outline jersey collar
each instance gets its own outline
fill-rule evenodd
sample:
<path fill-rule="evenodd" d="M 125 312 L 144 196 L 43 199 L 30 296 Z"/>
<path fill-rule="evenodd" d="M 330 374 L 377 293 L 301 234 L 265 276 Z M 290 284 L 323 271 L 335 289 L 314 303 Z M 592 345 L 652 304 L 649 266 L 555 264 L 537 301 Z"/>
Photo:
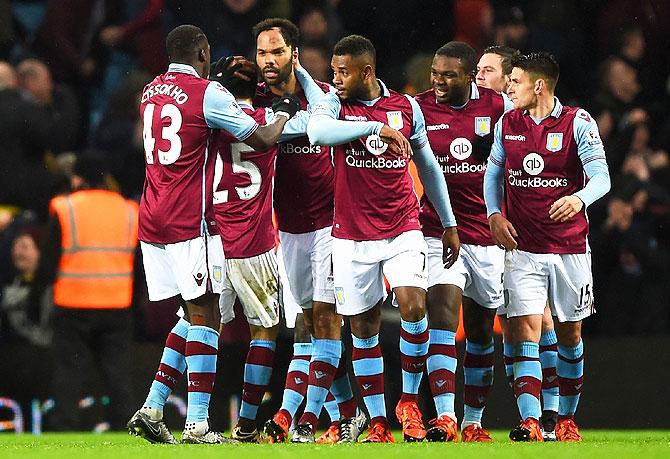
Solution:
<path fill-rule="evenodd" d="M 469 100 L 476 100 L 480 99 L 480 94 L 479 90 L 477 86 L 474 82 L 471 82 L 470 95 Z M 462 109 L 466 106 L 468 105 L 469 101 L 464 104 L 459 106 L 449 106 L 453 109 Z"/>
<path fill-rule="evenodd" d="M 559 118 L 563 110 L 563 106 L 562 104 L 557 97 L 554 96 L 554 99 L 555 105 L 553 109 L 549 115 L 542 119 L 545 119 L 549 117 L 552 117 L 556 119 Z M 524 110 L 524 115 L 529 115 L 528 110 Z M 543 120 L 539 120 L 538 123 L 542 121 Z"/>
<path fill-rule="evenodd" d="M 387 87 L 382 80 L 378 79 L 377 80 L 381 88 L 382 96 L 379 97 L 372 100 L 365 100 L 357 99 L 358 102 L 370 107 L 375 105 L 381 98 L 382 97 L 390 97 L 390 92 Z"/>
<path fill-rule="evenodd" d="M 187 64 L 177 63 L 171 63 L 168 68 L 168 73 L 183 73 L 192 75 L 198 77 L 200 77 L 193 66 Z"/>

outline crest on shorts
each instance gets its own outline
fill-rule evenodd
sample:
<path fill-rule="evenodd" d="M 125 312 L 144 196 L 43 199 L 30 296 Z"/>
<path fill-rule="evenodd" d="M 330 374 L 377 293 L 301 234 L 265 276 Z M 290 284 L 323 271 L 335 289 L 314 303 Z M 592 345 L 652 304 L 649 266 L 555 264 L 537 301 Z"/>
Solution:
<path fill-rule="evenodd" d="M 490 134 L 491 128 L 491 117 L 475 117 L 475 134 L 482 137 Z"/>
<path fill-rule="evenodd" d="M 403 127 L 403 120 L 401 111 L 391 111 L 387 113 L 388 125 L 392 128 L 396 130 L 401 130 Z"/>
<path fill-rule="evenodd" d="M 344 305 L 345 301 L 344 293 L 343 288 L 339 287 L 335 287 L 334 291 L 337 302 L 340 305 Z"/>
<path fill-rule="evenodd" d="M 552 152 L 556 152 L 562 149 L 563 133 L 548 133 L 547 136 L 546 149 Z"/>
<path fill-rule="evenodd" d="M 220 266 L 213 266 L 213 279 L 218 283 L 220 283 L 222 280 L 222 267 Z"/>

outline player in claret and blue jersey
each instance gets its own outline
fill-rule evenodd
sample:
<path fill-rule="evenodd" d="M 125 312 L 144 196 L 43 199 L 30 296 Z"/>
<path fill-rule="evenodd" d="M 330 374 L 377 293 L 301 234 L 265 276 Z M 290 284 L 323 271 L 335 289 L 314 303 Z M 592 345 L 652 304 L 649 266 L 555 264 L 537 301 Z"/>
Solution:
<path fill-rule="evenodd" d="M 555 435 L 559 441 L 581 441 L 581 436 L 574 419 L 583 383 L 583 346 L 581 338 L 581 321 L 594 312 L 593 289 L 586 208 L 609 191 L 610 179 L 603 146 L 595 120 L 584 109 L 564 106 L 553 96 L 560 69 L 553 57 L 545 52 L 515 58 L 508 92 L 515 109 L 505 114 L 495 126 L 494 141 L 484 178 L 484 192 L 492 235 L 495 242 L 506 249 L 504 278 L 507 312 L 514 350 L 514 390 L 522 421 L 509 435 L 513 441 L 542 441 L 540 396 L 542 376 L 539 348 L 543 311 L 547 300 L 553 315 L 558 342 L 559 416 Z"/>
<path fill-rule="evenodd" d="M 259 127 L 257 122 L 242 111 L 231 94 L 218 83 L 205 79 L 210 69 L 210 52 L 207 38 L 198 27 L 183 24 L 168 33 L 166 44 L 171 63 L 166 73 L 158 76 L 144 88 L 140 104 L 146 165 L 146 180 L 140 204 L 139 235 L 150 301 L 156 301 L 180 295 L 185 302 L 188 320 L 180 320 L 167 338 L 165 351 L 145 404 L 129 421 L 128 430 L 153 442 L 174 443 L 174 439 L 162 419 L 164 402 L 188 364 L 188 409 L 182 443 L 221 443 L 225 439 L 218 433 L 210 430 L 208 420 L 209 401 L 215 378 L 218 343 L 218 296 L 221 291 L 225 268 L 222 245 L 213 213 L 213 180 L 215 155 L 210 150 L 212 129 L 224 129 L 239 140 L 256 149 L 267 149 L 277 141 L 290 114 L 284 113 L 266 126 Z"/>
<path fill-rule="evenodd" d="M 539 345 L 542 370 L 542 404 L 543 410 L 541 422 L 545 442 L 556 440 L 555 427 L 557 421 L 559 397 L 558 379 L 556 374 L 557 350 L 557 343 L 551 311 L 547 304 L 543 315 L 541 335 Z M 478 86 L 489 88 L 505 94 L 509 84 L 512 67 L 512 57 L 520 55 L 519 51 L 509 47 L 496 45 L 485 49 L 477 65 L 476 81 Z M 510 386 L 513 387 L 513 347 L 508 341 L 506 309 L 504 305 L 498 308 L 498 314 L 503 334 L 503 355 L 505 370 Z"/>
<path fill-rule="evenodd" d="M 398 303 L 402 320 L 400 349 L 402 370 L 403 394 L 395 412 L 403 425 L 404 438 L 409 441 L 422 441 L 426 433 L 417 404 L 417 395 L 428 347 L 428 334 L 425 310 L 425 291 L 427 287 L 427 247 L 419 226 L 419 205 L 408 169 L 411 151 L 428 196 L 433 203 L 443 228 L 444 262 L 451 266 L 457 258 L 459 247 L 456 223 L 449 201 L 446 184 L 429 144 L 421 111 L 414 99 L 389 90 L 375 75 L 375 50 L 371 42 L 362 36 L 343 37 L 335 46 L 331 63 L 334 73 L 335 94 L 327 94 L 316 106 L 308 124 L 308 135 L 312 144 L 335 145 L 335 208 L 333 230 L 333 267 L 337 312 L 349 316 L 353 337 L 352 359 L 355 376 L 371 417 L 370 430 L 365 442 L 392 442 L 393 438 L 387 422 L 384 397 L 383 364 L 379 340 L 381 302 L 385 294 L 383 275 L 388 279 Z M 340 357 L 333 351 L 319 368 L 317 385 L 327 387 Z M 313 429 L 310 424 L 299 424 L 296 432 L 308 439 Z"/>
<path fill-rule="evenodd" d="M 429 321 L 429 348 L 427 362 L 427 372 L 436 407 L 437 415 L 426 435 L 430 441 L 457 441 L 457 425 L 454 407 L 456 360 L 455 338 L 461 303 L 467 340 L 464 362 L 465 387 L 464 394 L 465 405 L 461 436 L 463 441 L 493 441 L 481 424 L 482 415 L 493 380 L 494 361 L 493 324 L 497 308 L 503 304 L 502 279 L 504 252 L 491 240 L 483 194 L 483 178 L 493 135 L 492 129 L 504 111 L 512 108 L 509 99 L 495 91 L 475 86 L 476 51 L 464 42 L 449 42 L 436 51 L 431 68 L 432 89 L 417 95 L 416 99 L 425 117 L 429 140 L 450 190 L 451 201 L 458 223 L 458 230 L 461 247 L 460 257 L 452 267 L 445 269 L 442 259 L 441 223 L 429 198 L 423 196 L 420 220 L 428 248 L 428 289 L 426 303 Z"/>

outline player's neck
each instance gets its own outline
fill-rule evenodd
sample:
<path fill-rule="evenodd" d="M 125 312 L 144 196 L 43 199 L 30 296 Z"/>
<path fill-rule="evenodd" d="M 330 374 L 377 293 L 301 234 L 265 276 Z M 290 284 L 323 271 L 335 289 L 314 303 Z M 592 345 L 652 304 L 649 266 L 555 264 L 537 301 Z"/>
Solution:
<path fill-rule="evenodd" d="M 236 98 L 236 102 L 239 104 L 243 104 L 242 103 L 252 106 L 253 106 L 253 99 L 251 98 Z"/>
<path fill-rule="evenodd" d="M 555 99 L 553 95 L 554 94 L 538 95 L 537 102 L 533 107 L 528 109 L 528 113 L 533 117 L 537 119 L 543 119 L 549 116 L 554 109 L 555 105 Z"/>
<path fill-rule="evenodd" d="M 381 85 L 378 80 L 374 76 L 371 83 L 367 85 L 365 92 L 361 95 L 360 99 L 368 101 L 377 99 L 382 96 L 382 89 Z"/>
<path fill-rule="evenodd" d="M 301 89 L 296 78 L 294 73 L 292 72 L 289 76 L 287 80 L 279 85 L 269 86 L 272 93 L 278 96 L 281 96 L 289 94 L 295 94 Z"/>

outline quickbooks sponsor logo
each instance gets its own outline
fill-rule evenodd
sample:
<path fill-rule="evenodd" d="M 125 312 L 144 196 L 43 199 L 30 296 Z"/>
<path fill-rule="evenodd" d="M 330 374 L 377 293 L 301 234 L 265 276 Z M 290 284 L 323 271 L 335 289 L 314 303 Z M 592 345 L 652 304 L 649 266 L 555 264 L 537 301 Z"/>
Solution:
<path fill-rule="evenodd" d="M 549 179 L 538 177 L 530 177 L 526 178 L 510 175 L 508 179 L 509 184 L 512 186 L 528 188 L 556 188 L 569 186 L 567 178 L 562 178 L 558 177 Z"/>
<path fill-rule="evenodd" d="M 280 154 L 317 154 L 321 153 L 321 147 L 317 145 L 294 145 L 290 143 L 280 144 Z"/>
<path fill-rule="evenodd" d="M 461 163 L 453 164 L 449 165 L 447 164 L 442 164 L 441 167 L 443 173 L 448 174 L 481 173 L 486 170 L 486 164 L 484 163 L 473 164 L 465 162 Z"/>
<path fill-rule="evenodd" d="M 396 169 L 405 168 L 407 164 L 406 159 L 402 158 L 387 159 L 382 157 L 364 158 L 357 158 L 351 154 L 349 150 L 347 150 L 346 164 L 351 167 L 373 169 Z"/>

